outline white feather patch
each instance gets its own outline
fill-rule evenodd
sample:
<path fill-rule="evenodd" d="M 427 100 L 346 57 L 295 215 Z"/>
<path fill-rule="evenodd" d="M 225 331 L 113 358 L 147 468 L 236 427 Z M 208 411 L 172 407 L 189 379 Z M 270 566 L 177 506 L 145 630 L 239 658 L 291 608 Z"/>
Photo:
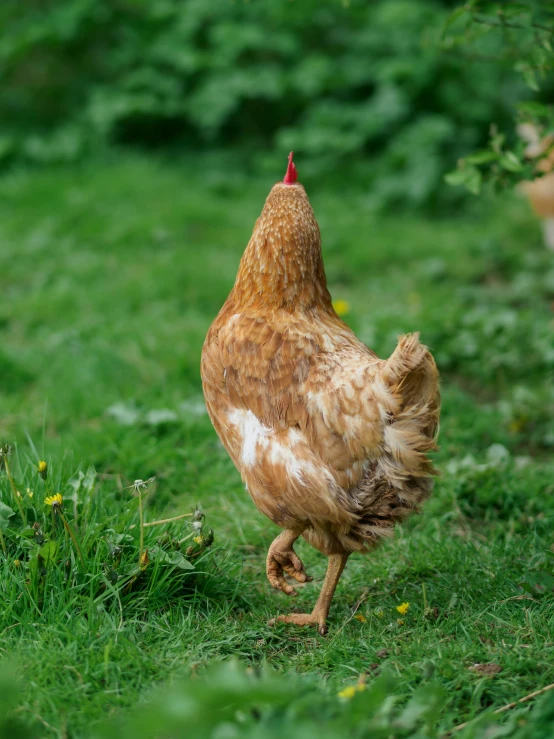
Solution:
<path fill-rule="evenodd" d="M 288 475 L 303 485 L 307 484 L 306 475 L 317 475 L 317 470 L 311 462 L 298 455 L 297 445 L 306 442 L 300 430 L 290 428 L 283 442 L 277 437 L 274 429 L 263 425 L 250 410 L 234 409 L 228 415 L 228 421 L 240 435 L 241 441 L 241 462 L 246 467 L 253 467 L 260 463 L 265 453 L 271 464 L 285 467 Z"/>
<path fill-rule="evenodd" d="M 270 441 L 269 437 L 274 432 L 271 428 L 264 426 L 250 410 L 235 409 L 228 414 L 229 422 L 239 431 L 242 441 L 242 445 L 241 460 L 244 465 L 250 467 L 255 465 L 257 461 L 257 456 L 261 450 L 266 449 Z"/>

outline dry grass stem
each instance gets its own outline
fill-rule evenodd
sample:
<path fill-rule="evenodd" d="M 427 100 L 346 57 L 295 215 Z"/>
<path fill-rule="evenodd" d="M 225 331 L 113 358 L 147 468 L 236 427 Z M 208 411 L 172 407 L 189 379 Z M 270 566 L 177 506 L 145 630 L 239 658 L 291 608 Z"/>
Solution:
<path fill-rule="evenodd" d="M 553 683 L 545 687 L 535 691 L 517 700 L 499 708 L 492 712 L 494 715 L 498 714 L 514 708 L 521 704 L 529 701 L 553 689 L 554 689 L 554 683 Z M 474 719 L 472 719 L 456 726 L 444 735 L 446 738 L 468 726 Z"/>
<path fill-rule="evenodd" d="M 165 519 L 144 523 L 142 526 L 147 527 L 164 524 L 168 523 L 185 518 L 186 517 L 190 517 L 194 514 L 190 513 L 186 513 L 188 514 L 183 514 L 173 517 Z"/>

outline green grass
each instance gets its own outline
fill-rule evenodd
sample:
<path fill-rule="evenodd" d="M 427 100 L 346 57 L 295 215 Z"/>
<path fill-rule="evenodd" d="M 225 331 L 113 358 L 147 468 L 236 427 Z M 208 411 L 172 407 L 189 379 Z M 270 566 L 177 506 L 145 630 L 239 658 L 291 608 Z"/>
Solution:
<path fill-rule="evenodd" d="M 231 286 L 240 256 L 272 182 L 226 178 L 189 162 L 172 165 L 140 158 L 126 158 L 80 168 L 9 173 L 0 182 L 0 437 L 17 445 L 16 479 L 33 490 L 38 519 L 45 488 L 31 465 L 44 458 L 50 463 L 49 491 L 68 495 L 75 472 L 94 464 L 98 477 L 90 496 L 88 577 L 105 576 L 109 550 L 98 547 L 109 521 L 123 530 L 137 516 L 136 501 L 127 488 L 135 479 L 156 476 L 155 493 L 147 498 L 147 519 L 188 512 L 201 503 L 216 542 L 178 586 L 153 576 L 135 596 L 107 598 L 92 587 L 76 593 L 71 580 L 47 579 L 36 608 L 25 597 L 25 579 L 13 560 L 28 568 L 33 549 L 14 549 L 1 567 L 0 648 L 19 673 L 18 716 L 40 727 L 41 736 L 84 738 L 106 716 L 125 714 L 156 685 L 201 674 L 212 660 L 235 656 L 254 666 L 265 660 L 279 672 L 310 673 L 326 701 L 365 672 L 371 686 L 383 669 L 396 678 L 395 690 L 402 699 L 431 684 L 445 689 L 438 725 L 441 731 L 554 681 L 552 562 L 550 554 L 554 515 L 553 449 L 554 265 L 524 202 L 514 198 L 473 204 L 466 212 L 446 218 L 370 213 L 365 193 L 336 192 L 329 182 L 313 183 L 309 191 L 322 231 L 331 294 L 352 304 L 346 320 L 382 357 L 393 350 L 397 334 L 417 329 L 436 355 L 444 386 L 437 491 L 421 515 L 399 530 L 395 539 L 367 558 L 353 556 L 338 588 L 327 638 L 289 627 L 268 628 L 268 618 L 291 607 L 310 608 L 324 573 L 325 560 L 303 542 L 297 546 L 316 582 L 302 589 L 294 604 L 271 590 L 264 576 L 264 556 L 277 529 L 255 510 L 203 411 L 198 365 L 203 337 Z M 503 670 L 490 678 L 467 668 L 476 663 L 497 663 Z M 1 500 L 12 505 L 6 476 L 0 479 Z M 405 600 L 411 605 L 401 625 L 396 606 Z"/>

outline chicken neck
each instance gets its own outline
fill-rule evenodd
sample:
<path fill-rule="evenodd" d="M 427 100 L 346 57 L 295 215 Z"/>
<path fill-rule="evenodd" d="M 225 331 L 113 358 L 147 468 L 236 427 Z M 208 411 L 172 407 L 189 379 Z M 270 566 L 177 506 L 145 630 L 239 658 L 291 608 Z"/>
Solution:
<path fill-rule="evenodd" d="M 320 233 L 313 211 L 302 185 L 278 183 L 273 187 L 242 258 L 234 288 L 231 295 L 236 308 L 262 308 L 309 309 L 322 305 L 331 308 L 331 298 L 327 289 L 321 251 Z"/>

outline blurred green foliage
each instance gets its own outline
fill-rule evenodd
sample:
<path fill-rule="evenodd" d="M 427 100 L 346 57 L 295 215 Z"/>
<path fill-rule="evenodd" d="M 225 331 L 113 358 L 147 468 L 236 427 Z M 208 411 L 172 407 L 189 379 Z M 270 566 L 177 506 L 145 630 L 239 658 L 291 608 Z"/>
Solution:
<path fill-rule="evenodd" d="M 494 61 L 488 64 L 466 58 L 454 42 L 443 43 L 445 25 L 454 5 L 446 0 L 392 0 L 321 3 L 317 0 L 256 2 L 221 0 L 36 0 L 5 0 L 0 9 L 0 22 L 5 31 L 0 42 L 0 162 L 17 160 L 40 162 L 77 160 L 91 149 L 109 142 L 147 146 L 176 146 L 182 149 L 241 147 L 258 166 L 275 168 L 274 158 L 294 148 L 302 158 L 303 179 L 344 169 L 371 189 L 375 206 L 391 203 L 416 204 L 432 201 L 443 192 L 442 175 L 461 155 L 485 142 L 491 120 L 503 126 L 511 120 L 513 107 L 526 89 L 520 74 L 499 55 L 503 45 L 495 34 L 481 34 L 480 45 Z"/>
<path fill-rule="evenodd" d="M 401 706 L 402 685 L 386 672 L 369 686 L 361 683 L 352 686 L 352 695 L 342 700 L 330 695 L 312 680 L 281 676 L 266 669 L 245 671 L 237 662 L 231 661 L 214 667 L 205 679 L 186 682 L 159 693 L 150 704 L 139 709 L 134 716 L 119 724 L 113 722 L 97 734 L 98 739 L 116 739 L 122 735 L 145 739 L 191 735 L 203 739 L 222 737 L 230 739 L 279 739 L 284 736 L 294 739 L 335 739 L 342 736 L 350 736 L 359 739 L 439 739 L 446 736 L 439 727 L 439 716 L 444 703 L 444 692 L 438 684 L 432 683 L 416 688 L 408 702 Z M 554 698 L 547 694 L 524 719 L 518 711 L 502 727 L 495 722 L 491 714 L 482 716 L 459 735 L 461 739 L 491 739 L 503 737 L 514 739 L 540 739 L 549 737 L 554 716 Z"/>
<path fill-rule="evenodd" d="M 122 735 L 145 739 L 185 736 L 193 736 L 199 739 L 279 739 L 284 736 L 294 739 L 335 739 L 346 736 L 362 739 L 424 739 L 439 739 L 446 736 L 439 727 L 439 717 L 444 701 L 444 692 L 438 684 L 432 683 L 416 688 L 408 702 L 401 705 L 402 685 L 386 671 L 368 687 L 365 683 L 352 684 L 350 693 L 342 690 L 339 699 L 311 678 L 291 676 L 284 678 L 264 666 L 260 670 L 244 669 L 237 661 L 230 661 L 212 667 L 203 680 L 189 680 L 158 693 L 150 704 L 140 707 L 127 721 L 106 725 L 95 736 L 99 739 L 116 739 Z M 536 706 L 534 711 L 522 721 L 520 711 L 501 727 L 494 723 L 491 715 L 483 716 L 459 735 L 461 739 L 493 739 L 497 737 L 527 739 L 551 736 L 547 732 L 554 715 L 554 700 L 548 696 Z"/>
<path fill-rule="evenodd" d="M 335 739 L 342 736 L 370 739 L 438 739 L 447 736 L 439 726 L 439 716 L 445 696 L 439 685 L 431 683 L 416 689 L 408 703 L 400 705 L 401 685 L 386 672 L 369 686 L 359 683 L 342 699 L 332 695 L 312 678 L 280 675 L 264 666 L 260 669 L 245 668 L 237 661 L 231 660 L 213 666 L 202 679 L 190 679 L 157 691 L 150 702 L 140 705 L 123 719 L 110 719 L 86 735 L 98 739 L 117 739 L 122 736 L 131 736 L 137 739 L 161 739 L 190 736 L 200 739 L 278 739 L 284 736 L 294 739 Z M 554 715 L 554 697 L 547 692 L 529 711 L 515 710 L 502 725 L 490 711 L 456 734 L 462 739 L 549 739 Z M 30 739 L 37 735 L 10 712 L 16 697 L 12 675 L 6 669 L 0 676 L 0 685 L 4 698 L 0 706 L 0 739 Z"/>
<path fill-rule="evenodd" d="M 442 48 L 463 54 L 469 61 L 501 65 L 518 74 L 532 92 L 536 94 L 536 99 L 520 101 L 512 113 L 519 124 L 531 124 L 539 139 L 554 132 L 554 106 L 545 104 L 552 100 L 554 61 L 554 2 L 550 0 L 504 0 L 500 2 L 483 2 L 479 0 L 470 0 L 450 13 L 445 23 Z M 496 121 L 492 122 L 487 148 L 470 153 L 459 160 L 456 169 L 446 175 L 446 183 L 455 186 L 462 186 L 474 194 L 479 194 L 483 180 L 490 182 L 497 187 L 510 187 L 522 181 L 534 178 L 537 174 L 537 163 L 548 151 L 535 152 L 532 157 L 523 138 L 516 138 L 512 127 L 506 131 L 499 130 Z M 487 46 L 493 38 L 498 50 L 495 57 L 487 57 Z"/>

